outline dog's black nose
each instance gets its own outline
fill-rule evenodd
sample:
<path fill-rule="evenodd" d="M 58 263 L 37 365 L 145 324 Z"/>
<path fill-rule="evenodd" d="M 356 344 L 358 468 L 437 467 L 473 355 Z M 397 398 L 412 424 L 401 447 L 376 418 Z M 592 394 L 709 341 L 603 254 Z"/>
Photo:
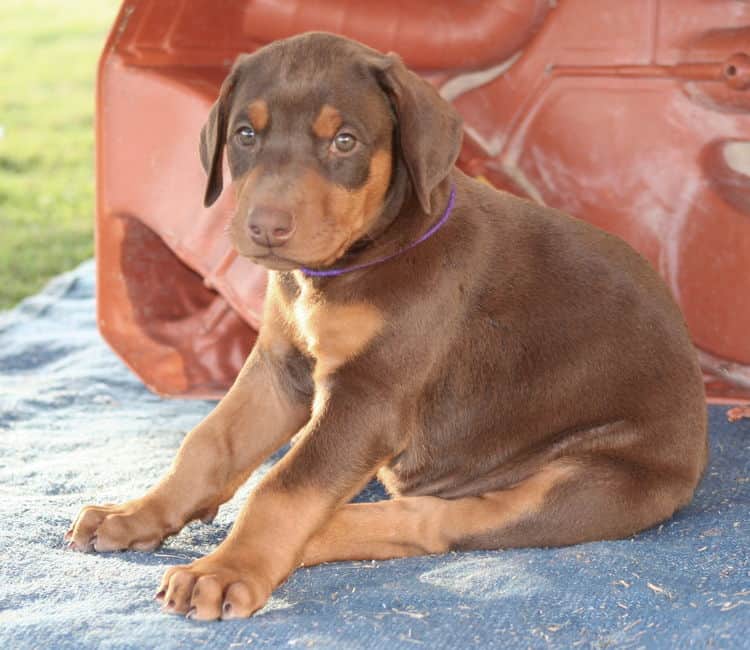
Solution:
<path fill-rule="evenodd" d="M 257 244 L 269 247 L 281 246 L 293 235 L 295 227 L 294 219 L 292 214 L 284 210 L 267 206 L 257 206 L 252 210 L 248 222 L 248 227 L 251 239 Z"/>

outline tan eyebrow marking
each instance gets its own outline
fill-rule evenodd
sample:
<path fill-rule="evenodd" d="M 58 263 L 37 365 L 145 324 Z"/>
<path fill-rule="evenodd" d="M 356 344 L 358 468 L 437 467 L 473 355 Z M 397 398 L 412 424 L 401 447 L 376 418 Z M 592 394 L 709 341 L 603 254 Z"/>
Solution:
<path fill-rule="evenodd" d="M 313 131 L 318 137 L 330 139 L 334 136 L 340 127 L 343 121 L 339 111 L 331 105 L 324 104 L 321 109 L 313 124 Z"/>
<path fill-rule="evenodd" d="M 253 101 L 248 107 L 247 113 L 253 127 L 255 129 L 259 131 L 264 129 L 267 125 L 269 120 L 269 113 L 267 104 L 263 99 Z"/>

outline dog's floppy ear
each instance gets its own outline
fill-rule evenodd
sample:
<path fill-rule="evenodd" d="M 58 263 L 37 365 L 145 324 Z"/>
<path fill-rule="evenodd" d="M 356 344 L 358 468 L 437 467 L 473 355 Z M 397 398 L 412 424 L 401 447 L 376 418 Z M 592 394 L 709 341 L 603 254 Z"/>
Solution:
<path fill-rule="evenodd" d="M 377 72 L 380 83 L 388 95 L 397 117 L 397 128 L 401 151 L 420 205 L 426 213 L 430 213 L 430 196 L 432 191 L 450 172 L 459 154 L 462 141 L 462 120 L 452 105 L 442 98 L 431 84 L 407 68 L 396 54 L 390 53 L 378 61 Z"/>
<path fill-rule="evenodd" d="M 204 198 L 204 204 L 207 208 L 216 201 L 220 195 L 223 187 L 223 152 L 226 140 L 228 108 L 232 92 L 236 83 L 237 73 L 234 69 L 222 84 L 219 96 L 210 111 L 207 121 L 201 129 L 200 142 L 200 156 L 203 167 L 208 175 Z"/>

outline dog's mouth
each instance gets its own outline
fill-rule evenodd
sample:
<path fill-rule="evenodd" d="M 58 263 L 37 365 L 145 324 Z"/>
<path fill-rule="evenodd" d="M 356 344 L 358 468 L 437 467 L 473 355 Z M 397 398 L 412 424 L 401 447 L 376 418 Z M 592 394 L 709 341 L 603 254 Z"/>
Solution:
<path fill-rule="evenodd" d="M 231 243 L 238 254 L 270 270 L 277 271 L 288 271 L 309 268 L 326 268 L 335 263 L 352 247 L 351 243 L 352 237 L 343 238 L 335 247 L 329 245 L 326 250 L 315 251 L 318 254 L 309 254 L 313 252 L 305 250 L 308 254 L 304 254 L 299 243 L 288 242 L 277 246 L 267 246 L 253 241 L 233 223 L 229 231 Z"/>
<path fill-rule="evenodd" d="M 255 263 L 273 271 L 288 271 L 309 268 L 326 267 L 336 262 L 342 256 L 337 249 L 334 254 L 322 259 L 318 258 L 308 260 L 300 259 L 286 255 L 286 247 L 282 246 L 274 247 L 261 246 L 242 239 L 232 238 L 233 245 L 237 253 Z"/>
<path fill-rule="evenodd" d="M 280 271 L 288 271 L 300 268 L 305 265 L 297 261 L 282 256 L 275 253 L 270 249 L 268 252 L 259 254 L 252 254 L 248 256 L 252 261 L 271 270 Z"/>
<path fill-rule="evenodd" d="M 280 247 L 266 247 L 257 245 L 239 237 L 231 237 L 232 244 L 237 253 L 255 263 L 265 267 L 270 270 L 281 271 L 287 271 L 297 269 L 303 267 L 304 263 L 283 255 L 278 252 Z"/>

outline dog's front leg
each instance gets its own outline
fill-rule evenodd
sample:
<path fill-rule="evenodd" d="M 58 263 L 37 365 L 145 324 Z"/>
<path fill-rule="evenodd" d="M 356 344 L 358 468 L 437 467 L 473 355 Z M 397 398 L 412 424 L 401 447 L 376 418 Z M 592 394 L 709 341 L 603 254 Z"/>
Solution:
<path fill-rule="evenodd" d="M 396 429 L 395 418 L 388 416 L 388 398 L 377 399 L 371 390 L 361 390 L 358 395 L 349 382 L 341 382 L 346 388 L 346 395 L 331 397 L 317 393 L 312 419 L 301 432 L 300 438 L 287 454 L 267 475 L 251 495 L 227 538 L 214 552 L 188 565 L 171 567 L 164 575 L 157 598 L 163 599 L 168 612 L 187 613 L 191 618 L 204 619 L 247 617 L 264 605 L 272 591 L 299 565 L 306 542 L 330 517 L 334 510 L 353 496 L 394 452 L 393 433 Z"/>
<path fill-rule="evenodd" d="M 120 505 L 88 506 L 82 509 L 66 538 L 71 548 L 78 550 L 108 551 L 125 549 L 152 550 L 167 536 L 176 533 L 188 522 L 195 519 L 211 520 L 221 504 L 228 500 L 258 465 L 299 430 L 311 415 L 312 382 L 306 387 L 305 361 L 292 347 L 279 340 L 269 342 L 262 336 L 231 389 L 209 416 L 187 435 L 170 470 L 162 480 L 143 497 Z"/>

